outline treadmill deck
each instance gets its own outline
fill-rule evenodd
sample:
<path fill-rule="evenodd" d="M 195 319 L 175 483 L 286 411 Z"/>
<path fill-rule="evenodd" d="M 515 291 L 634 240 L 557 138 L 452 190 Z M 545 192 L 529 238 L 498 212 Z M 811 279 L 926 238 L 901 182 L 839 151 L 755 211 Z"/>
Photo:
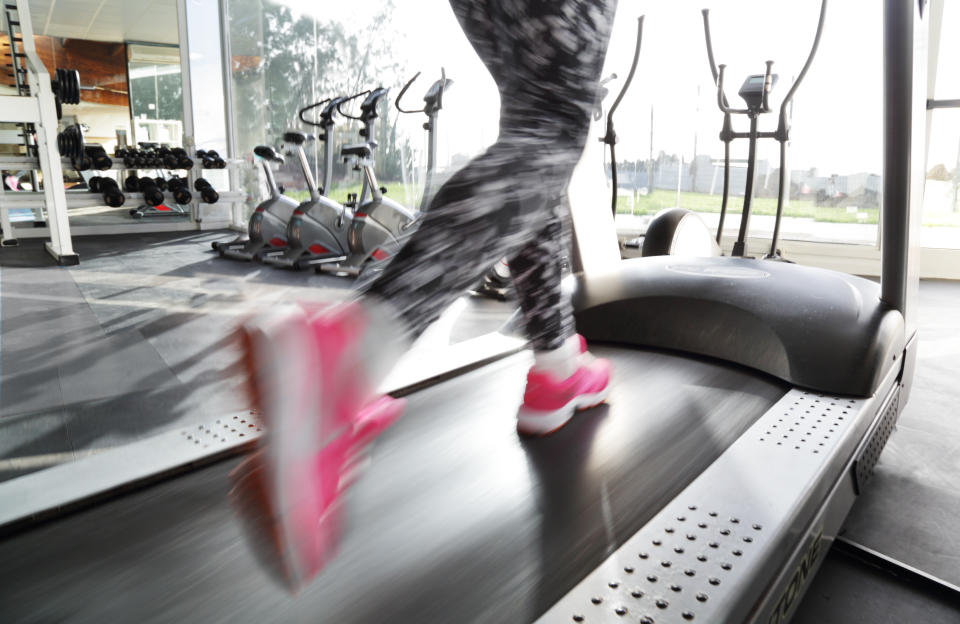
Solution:
<path fill-rule="evenodd" d="M 227 461 L 1 541 L 0 556 L 6 563 L 0 578 L 0 603 L 10 621 L 170 621 L 519 622 L 535 620 L 622 545 L 786 393 L 780 382 L 734 366 L 659 352 L 599 346 L 593 352 L 614 359 L 614 378 L 608 404 L 581 414 L 557 434 L 541 439 L 518 438 L 513 425 L 531 355 L 523 353 L 409 396 L 407 415 L 373 445 L 370 464 L 347 496 L 347 527 L 338 556 L 313 583 L 293 599 L 272 583 L 256 563 L 227 504 L 228 472 L 238 461 Z"/>

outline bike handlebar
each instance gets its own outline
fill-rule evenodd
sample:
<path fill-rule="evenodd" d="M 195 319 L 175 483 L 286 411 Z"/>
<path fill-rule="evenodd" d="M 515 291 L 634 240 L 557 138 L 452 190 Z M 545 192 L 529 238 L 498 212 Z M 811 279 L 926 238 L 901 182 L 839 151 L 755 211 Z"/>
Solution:
<path fill-rule="evenodd" d="M 346 113 L 342 110 L 341 106 L 346 103 L 360 97 L 370 94 L 372 92 L 369 90 L 365 90 L 350 96 L 346 97 L 336 105 L 337 112 L 348 119 L 359 120 L 361 119 L 361 117 L 353 116 Z"/>
<path fill-rule="evenodd" d="M 444 90 L 451 85 L 453 81 L 446 78 L 445 68 L 441 67 L 441 78 L 431 85 L 424 97 L 425 106 L 420 109 L 406 109 L 402 108 L 400 103 L 404 95 L 421 74 L 419 71 L 409 80 L 403 86 L 394 103 L 397 110 L 402 113 L 431 113 L 441 109 Z"/>
<path fill-rule="evenodd" d="M 333 113 L 338 110 L 338 105 L 345 100 L 347 96 L 336 96 L 338 97 L 324 99 L 319 102 L 310 105 L 299 110 L 298 115 L 300 121 L 308 125 L 319 127 L 329 126 L 333 124 Z M 304 113 L 325 104 L 319 116 L 319 120 L 309 120 L 304 117 Z"/>

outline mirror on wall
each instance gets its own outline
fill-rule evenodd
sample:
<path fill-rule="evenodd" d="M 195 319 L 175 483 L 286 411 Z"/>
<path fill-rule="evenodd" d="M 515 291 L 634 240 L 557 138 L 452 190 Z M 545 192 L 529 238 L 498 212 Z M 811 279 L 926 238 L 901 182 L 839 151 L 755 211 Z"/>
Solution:
<path fill-rule="evenodd" d="M 177 46 L 163 45 L 127 44 L 128 63 L 127 67 L 129 88 L 130 112 L 133 141 L 163 143 L 178 146 L 182 145 L 183 123 L 183 107 L 179 49 Z"/>

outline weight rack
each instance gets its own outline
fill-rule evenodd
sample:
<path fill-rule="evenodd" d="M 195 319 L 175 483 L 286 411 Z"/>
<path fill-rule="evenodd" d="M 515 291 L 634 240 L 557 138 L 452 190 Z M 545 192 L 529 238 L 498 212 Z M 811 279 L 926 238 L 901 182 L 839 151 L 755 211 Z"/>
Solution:
<path fill-rule="evenodd" d="M 9 36 L 10 50 L 10 64 L 19 95 L 0 96 L 0 121 L 20 124 L 28 156 L 35 156 L 44 180 L 42 195 L 50 237 L 44 248 L 61 265 L 75 265 L 80 261 L 73 248 L 67 212 L 66 196 L 57 143 L 58 115 L 58 93 L 72 92 L 69 83 L 73 78 L 62 72 L 58 72 L 56 86 L 36 53 L 31 18 L 27 0 L 3 0 L 4 25 Z M 9 218 L 7 196 L 0 187 L 0 234 L 4 246 L 17 244 Z"/>

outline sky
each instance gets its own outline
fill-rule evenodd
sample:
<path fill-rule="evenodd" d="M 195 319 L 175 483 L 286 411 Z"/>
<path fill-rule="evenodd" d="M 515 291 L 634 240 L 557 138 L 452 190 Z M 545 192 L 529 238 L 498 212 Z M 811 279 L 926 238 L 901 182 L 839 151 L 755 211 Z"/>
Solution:
<path fill-rule="evenodd" d="M 632 57 L 638 15 L 645 15 L 642 49 L 636 77 L 617 114 L 618 159 L 645 159 L 651 151 L 651 109 L 653 114 L 652 153 L 682 154 L 688 160 L 695 152 L 722 158 L 723 148 L 717 136 L 722 120 L 706 56 L 700 8 L 709 8 L 716 61 L 727 65 L 727 98 L 739 104 L 736 93 L 747 74 L 762 73 L 769 58 L 780 80 L 772 95 L 776 107 L 805 61 L 816 30 L 819 3 L 814 1 L 778 0 L 620 0 L 604 73 L 626 77 Z M 793 169 L 817 168 L 820 175 L 880 172 L 882 151 L 882 11 L 877 0 L 835 0 L 829 3 L 823 35 L 816 58 L 794 99 L 793 127 L 788 166 Z M 496 138 L 498 96 L 494 83 L 466 40 L 446 0 L 395 0 L 394 20 L 396 52 L 427 76 L 439 76 L 440 64 L 456 84 L 446 95 L 440 134 L 441 163 L 455 154 L 474 155 Z M 355 25 L 373 13 L 385 0 L 354 0 L 349 3 L 317 3 L 313 0 L 282 0 L 298 12 Z M 955 164 L 960 136 L 960 111 L 946 110 L 935 113 L 929 165 L 944 162 L 950 170 Z M 960 98 L 960 38 L 942 37 L 936 97 Z M 944 15 L 944 33 L 956 32 L 960 24 L 960 2 L 947 2 Z M 759 147 L 759 157 L 777 161 L 779 149 L 774 141 L 765 141 Z M 775 129 L 776 112 L 761 118 L 761 129 Z M 734 142 L 733 158 L 746 157 L 746 141 Z M 741 129 L 745 129 L 746 119 L 735 119 Z M 613 82 L 611 91 L 619 90 L 620 81 Z M 411 133 L 419 126 L 411 120 Z"/>

